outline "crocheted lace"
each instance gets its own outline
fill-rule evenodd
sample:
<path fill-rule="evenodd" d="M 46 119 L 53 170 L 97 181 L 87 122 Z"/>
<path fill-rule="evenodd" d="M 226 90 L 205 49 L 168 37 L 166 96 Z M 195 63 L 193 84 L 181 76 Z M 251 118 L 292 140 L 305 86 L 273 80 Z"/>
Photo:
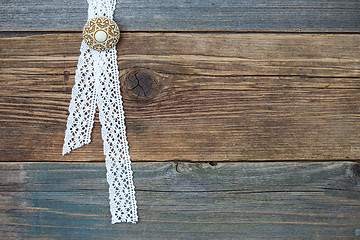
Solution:
<path fill-rule="evenodd" d="M 138 220 L 133 177 L 126 133 L 125 120 L 120 89 L 119 75 L 117 61 L 117 53 L 115 47 L 109 50 L 100 52 L 92 49 L 83 41 L 80 50 L 80 55 L 75 76 L 75 84 L 72 90 L 72 97 L 69 108 L 69 113 L 63 148 L 63 155 L 73 150 L 91 142 L 91 135 L 96 108 L 99 107 L 99 116 L 102 127 L 102 136 L 104 143 L 104 150 L 107 173 L 106 175 L 109 188 L 110 211 L 112 216 L 112 223 L 123 222 L 129 222 L 136 223 Z M 117 0 L 88 0 L 89 7 L 88 12 L 88 19 L 96 17 L 106 17 L 112 19 L 115 6 Z"/>

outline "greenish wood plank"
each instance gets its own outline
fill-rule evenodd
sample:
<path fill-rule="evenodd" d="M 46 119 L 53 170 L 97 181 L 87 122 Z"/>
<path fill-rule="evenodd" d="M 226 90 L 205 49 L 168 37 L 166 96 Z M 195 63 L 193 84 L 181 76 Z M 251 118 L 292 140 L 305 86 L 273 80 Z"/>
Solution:
<path fill-rule="evenodd" d="M 257 0 L 217 0 L 207 1 L 195 0 L 191 1 L 177 0 L 151 0 L 123 0 L 118 2 L 115 17 L 123 30 L 174 30 L 178 31 L 189 30 L 218 30 L 247 31 L 328 31 L 332 32 L 345 31 L 358 32 L 360 28 L 360 2 L 356 0 L 343 1 L 339 0 L 326 1 L 322 0 L 287 1 L 271 0 L 267 1 Z M 14 1 L 10 0 L 3 0 L 0 6 L 0 31 L 22 31 L 81 30 L 87 18 L 87 0 L 39 0 L 35 1 L 21 0 Z"/>
<path fill-rule="evenodd" d="M 28 239 L 214 239 L 358 239 L 357 235 L 360 230 L 360 166 L 354 163 L 344 162 L 329 162 L 327 163 L 221 163 L 214 166 L 206 163 L 139 163 L 133 164 L 136 192 L 139 209 L 139 222 L 135 224 L 110 224 L 110 217 L 104 164 L 96 163 L 78 164 L 44 163 L 0 163 L 0 204 L 1 208 L 0 221 L 0 235 L 5 238 Z"/>

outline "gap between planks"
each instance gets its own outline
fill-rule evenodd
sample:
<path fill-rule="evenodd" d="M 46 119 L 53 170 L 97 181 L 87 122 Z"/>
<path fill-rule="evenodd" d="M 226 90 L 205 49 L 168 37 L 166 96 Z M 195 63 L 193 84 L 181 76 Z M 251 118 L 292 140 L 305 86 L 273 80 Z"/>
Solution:
<path fill-rule="evenodd" d="M 162 161 L 146 160 L 142 160 L 132 161 L 132 164 L 137 164 L 137 163 L 141 164 L 164 163 L 169 163 L 178 164 L 182 163 L 197 164 L 208 164 L 212 166 L 216 166 L 218 164 L 248 164 L 246 163 L 253 164 L 276 164 L 276 163 L 280 164 L 284 163 L 285 164 L 308 163 L 320 163 L 318 164 L 325 163 L 331 164 L 340 163 L 351 163 L 360 164 L 360 160 L 349 160 L 345 159 L 333 160 L 298 160 L 268 160 L 258 161 L 254 160 L 244 161 L 202 161 L 180 160 L 170 160 Z M 44 163 L 75 164 L 105 164 L 105 158 L 104 160 L 92 161 L 80 161 L 76 160 L 70 161 L 0 161 L 0 164 L 27 164 Z"/>
<path fill-rule="evenodd" d="M 187 33 L 192 34 L 190 33 L 199 34 L 283 34 L 290 35 L 297 34 L 310 35 L 308 34 L 315 35 L 324 35 L 328 34 L 333 35 L 360 35 L 360 32 L 335 32 L 325 31 L 321 32 L 303 31 L 244 31 L 210 30 L 186 31 L 164 30 L 121 30 L 120 28 L 121 33 Z M 78 33 L 82 33 L 82 31 L 64 31 L 57 31 L 0 31 L 0 38 L 24 37 L 29 36 L 39 35 L 54 34 L 67 34 L 72 33 L 76 34 Z"/>

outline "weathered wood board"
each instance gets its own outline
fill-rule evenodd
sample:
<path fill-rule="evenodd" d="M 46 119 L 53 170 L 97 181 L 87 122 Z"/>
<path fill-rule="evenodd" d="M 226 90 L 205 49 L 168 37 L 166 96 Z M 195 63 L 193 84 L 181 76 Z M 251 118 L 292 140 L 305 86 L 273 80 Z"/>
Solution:
<path fill-rule="evenodd" d="M 140 215 L 138 224 L 111 224 L 108 203 L 104 163 L 65 164 L 59 163 L 0 163 L 1 184 L 0 189 L 0 230 L 2 238 L 31 239 L 73 239 L 77 238 L 96 239 L 359 239 L 360 223 L 360 168 L 358 164 L 346 162 L 340 163 L 265 163 L 221 163 L 213 167 L 206 163 L 145 163 L 133 164 L 136 192 Z"/>
<path fill-rule="evenodd" d="M 360 159 L 360 39 L 358 34 L 269 34 L 199 33 L 124 33 L 119 46 L 119 63 L 131 156 L 133 161 L 166 161 L 170 160 L 209 161 L 337 160 L 345 159 L 354 160 Z M 0 160 L 5 161 L 91 161 L 104 161 L 99 123 L 95 125 L 92 143 L 63 158 L 61 152 L 68 109 L 82 34 L 50 34 L 13 38 L 0 38 Z M 140 81 L 143 88 L 133 86 L 132 80 Z"/>
<path fill-rule="evenodd" d="M 314 31 L 318 32 L 331 31 L 347 31 L 360 32 L 360 4 L 359 0 L 334 0 L 330 1 L 316 0 L 288 1 L 270 0 L 266 1 L 260 0 L 214 0 L 210 1 L 150 0 L 123 0 L 118 2 L 114 18 L 121 26 L 123 30 L 163 30 L 167 31 L 208 30 L 257 31 Z M 78 31 L 82 29 L 87 19 L 87 4 L 85 0 L 39 0 L 35 1 L 21 0 L 14 1 L 8 0 L 2 0 L 0 7 L 0 31 L 51 31 L 58 30 L 63 31 L 74 30 Z"/>
<path fill-rule="evenodd" d="M 114 17 L 123 32 L 118 47 L 118 55 L 128 137 L 133 168 L 140 221 L 136 224 L 111 224 L 100 125 L 96 120 L 91 144 L 62 157 L 61 150 L 81 39 L 80 32 L 87 19 L 87 5 L 85 0 L 15 1 L 2 0 L 0 7 L 0 239 L 246 239 L 360 239 L 360 164 L 354 163 L 360 159 L 360 0 L 318 0 L 287 1 L 233 0 L 196 1 L 128 0 L 119 1 Z"/>

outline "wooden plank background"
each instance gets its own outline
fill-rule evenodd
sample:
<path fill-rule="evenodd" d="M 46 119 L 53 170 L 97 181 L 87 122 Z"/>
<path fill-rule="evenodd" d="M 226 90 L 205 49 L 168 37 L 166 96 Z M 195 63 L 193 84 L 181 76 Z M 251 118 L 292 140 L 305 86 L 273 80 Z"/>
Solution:
<path fill-rule="evenodd" d="M 139 208 L 139 224 L 121 224 L 111 225 L 108 204 L 105 166 L 101 163 L 63 164 L 45 163 L 14 163 L 0 164 L 0 175 L 2 180 L 0 205 L 5 216 L 0 230 L 5 238 L 32 239 L 66 239 L 77 238 L 100 239 L 265 239 L 311 239 L 317 236 L 322 239 L 357 239 L 360 223 L 359 200 L 360 196 L 359 187 L 359 165 L 347 162 L 339 163 L 295 163 L 287 164 L 269 163 L 265 164 L 243 163 L 223 163 L 213 166 L 206 163 L 141 163 L 133 164 L 135 181 Z"/>
<path fill-rule="evenodd" d="M 358 35 L 249 34 L 153 33 L 125 33 L 119 46 L 119 61 L 129 142 L 133 161 L 166 161 L 170 160 L 213 161 L 321 160 L 360 159 L 359 69 L 360 45 Z M 0 111 L 3 117 L 0 130 L 8 135 L 0 139 L 0 150 L 6 161 L 74 161 L 103 161 L 100 126 L 95 126 L 92 145 L 76 150 L 74 155 L 60 156 L 64 135 L 68 109 L 82 34 L 52 34 L 48 35 L 0 39 L 0 45 L 4 49 L 0 61 L 2 68 L 2 99 Z M 133 73 L 153 76 L 154 86 L 145 97 L 131 90 L 129 82 Z"/>
<path fill-rule="evenodd" d="M 118 3 L 115 19 L 124 31 L 117 48 L 130 152 L 133 165 L 140 221 L 136 224 L 121 224 L 111 225 L 100 126 L 96 118 L 91 143 L 63 157 L 61 153 L 68 108 L 81 41 L 81 29 L 87 18 L 87 4 L 83 1 L 68 0 L 2 1 L 0 5 L 0 180 L 0 239 L 71 239 L 76 238 L 99 239 L 360 239 L 360 173 L 358 161 L 360 157 L 360 1 L 308 1 L 234 1 L 125 0 Z"/>
<path fill-rule="evenodd" d="M 167 31 L 205 31 L 225 31 L 291 31 L 340 32 L 359 32 L 360 3 L 358 0 L 303 0 L 299 1 L 271 0 L 264 1 L 256 0 L 214 0 L 210 1 L 198 0 L 187 1 L 181 0 L 123 0 L 118 2 L 114 17 L 123 30 L 138 30 L 152 31 L 156 30 Z M 86 1 L 70 0 L 63 1 L 55 0 L 39 0 L 35 1 L 21 0 L 3 0 L 0 9 L 0 26 L 3 31 L 64 31 L 73 30 L 78 31 L 82 29 L 87 19 L 87 6 Z"/>

